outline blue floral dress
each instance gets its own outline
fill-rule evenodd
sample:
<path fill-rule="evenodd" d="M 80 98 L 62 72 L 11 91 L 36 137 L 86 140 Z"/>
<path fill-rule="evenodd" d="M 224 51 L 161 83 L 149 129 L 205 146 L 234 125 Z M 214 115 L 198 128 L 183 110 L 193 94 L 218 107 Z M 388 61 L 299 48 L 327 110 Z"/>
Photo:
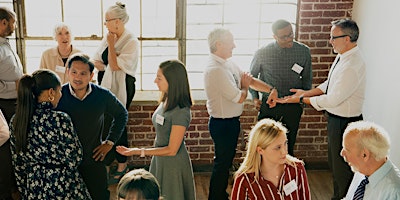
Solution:
<path fill-rule="evenodd" d="M 77 135 L 74 130 L 71 119 L 66 113 L 53 110 L 52 104 L 48 102 L 38 104 L 29 127 L 27 138 L 27 151 L 16 153 L 14 130 L 12 123 L 13 119 L 10 124 L 12 160 L 14 166 L 17 184 L 23 198 L 24 199 L 91 199 L 90 195 L 84 182 L 78 171 L 78 167 L 82 159 L 83 154 L 81 145 Z"/>

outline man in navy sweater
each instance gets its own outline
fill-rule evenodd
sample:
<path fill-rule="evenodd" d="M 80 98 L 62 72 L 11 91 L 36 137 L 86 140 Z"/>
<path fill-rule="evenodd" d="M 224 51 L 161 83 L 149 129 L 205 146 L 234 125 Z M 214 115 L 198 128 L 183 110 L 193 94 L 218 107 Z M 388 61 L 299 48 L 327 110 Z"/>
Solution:
<path fill-rule="evenodd" d="M 67 71 L 69 82 L 62 86 L 62 97 L 59 102 L 57 109 L 66 112 L 71 118 L 80 141 L 83 147 L 83 160 L 79 168 L 81 174 L 93 199 L 99 199 L 109 200 L 109 194 L 107 180 L 107 172 L 105 164 L 102 162 L 107 154 L 114 147 L 114 142 L 118 140 L 126 124 L 128 117 L 128 113 L 123 104 L 108 90 L 90 82 L 93 76 L 94 64 L 90 61 L 88 56 L 82 53 L 78 53 L 71 56 L 67 63 Z M 102 141 L 103 126 L 105 114 L 109 114 L 114 119 L 107 136 L 107 140 Z"/>

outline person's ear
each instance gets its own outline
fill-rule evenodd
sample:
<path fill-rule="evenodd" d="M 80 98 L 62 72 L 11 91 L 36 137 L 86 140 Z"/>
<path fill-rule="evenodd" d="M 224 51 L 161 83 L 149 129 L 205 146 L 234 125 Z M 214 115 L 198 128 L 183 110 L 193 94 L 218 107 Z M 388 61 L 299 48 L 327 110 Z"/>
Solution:
<path fill-rule="evenodd" d="M 257 153 L 262 154 L 263 153 L 263 149 L 260 147 L 258 145 L 256 149 Z"/>
<path fill-rule="evenodd" d="M 368 160 L 370 158 L 371 154 L 369 150 L 364 148 L 362 151 L 362 157 L 364 160 Z"/>
<path fill-rule="evenodd" d="M 6 26 L 8 23 L 7 19 L 2 19 L 1 22 L 2 25 Z"/>

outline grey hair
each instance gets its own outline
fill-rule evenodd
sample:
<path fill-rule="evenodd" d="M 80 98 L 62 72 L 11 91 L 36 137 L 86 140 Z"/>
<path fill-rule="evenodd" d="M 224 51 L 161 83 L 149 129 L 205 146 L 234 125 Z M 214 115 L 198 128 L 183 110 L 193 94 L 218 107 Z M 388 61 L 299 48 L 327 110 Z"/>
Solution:
<path fill-rule="evenodd" d="M 353 20 L 349 19 L 345 18 L 347 19 L 342 19 L 336 20 L 331 22 L 332 25 L 335 26 L 339 27 L 342 31 L 342 32 L 350 37 L 350 41 L 353 42 L 357 42 L 357 41 L 359 37 L 359 29 L 357 23 Z"/>
<path fill-rule="evenodd" d="M 68 24 L 63 23 L 59 23 L 55 25 L 53 35 L 54 39 L 56 39 L 56 37 L 62 30 L 63 29 L 67 30 L 71 36 L 71 40 L 73 38 L 70 26 L 66 25 Z"/>
<path fill-rule="evenodd" d="M 344 138 L 348 134 L 356 134 L 357 138 L 357 144 L 360 150 L 365 149 L 369 150 L 374 158 L 378 161 L 386 158 L 389 153 L 390 147 L 390 139 L 388 134 L 384 128 L 372 122 L 366 121 L 356 121 L 358 122 L 353 122 L 348 125 L 344 132 Z"/>
<path fill-rule="evenodd" d="M 209 33 L 208 38 L 208 42 L 211 54 L 212 53 L 213 53 L 217 50 L 216 48 L 216 44 L 217 42 L 223 40 L 228 34 L 232 34 L 231 33 L 228 29 L 221 28 L 217 28 L 215 29 Z"/>
<path fill-rule="evenodd" d="M 117 18 L 121 19 L 121 20 L 125 25 L 129 20 L 129 15 L 127 13 L 126 9 L 126 5 L 120 2 L 116 2 L 116 4 L 112 6 L 107 9 L 106 13 L 110 14 L 113 18 Z"/>

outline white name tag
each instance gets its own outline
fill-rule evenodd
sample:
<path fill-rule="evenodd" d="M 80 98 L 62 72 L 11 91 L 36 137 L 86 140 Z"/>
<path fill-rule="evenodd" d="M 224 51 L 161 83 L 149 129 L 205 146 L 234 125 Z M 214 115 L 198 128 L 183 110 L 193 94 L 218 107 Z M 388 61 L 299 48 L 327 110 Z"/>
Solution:
<path fill-rule="evenodd" d="M 296 63 L 292 66 L 292 70 L 299 74 L 302 72 L 303 69 L 304 68 Z"/>
<path fill-rule="evenodd" d="M 63 66 L 56 65 L 55 71 L 59 73 L 65 73 L 66 68 Z"/>
<path fill-rule="evenodd" d="M 290 195 L 293 191 L 297 190 L 297 186 L 295 181 L 294 179 L 288 183 L 287 184 L 283 186 L 283 190 L 284 190 L 286 196 Z"/>
<path fill-rule="evenodd" d="M 156 116 L 156 123 L 162 125 L 163 125 L 164 121 L 164 117 L 158 114 Z"/>

